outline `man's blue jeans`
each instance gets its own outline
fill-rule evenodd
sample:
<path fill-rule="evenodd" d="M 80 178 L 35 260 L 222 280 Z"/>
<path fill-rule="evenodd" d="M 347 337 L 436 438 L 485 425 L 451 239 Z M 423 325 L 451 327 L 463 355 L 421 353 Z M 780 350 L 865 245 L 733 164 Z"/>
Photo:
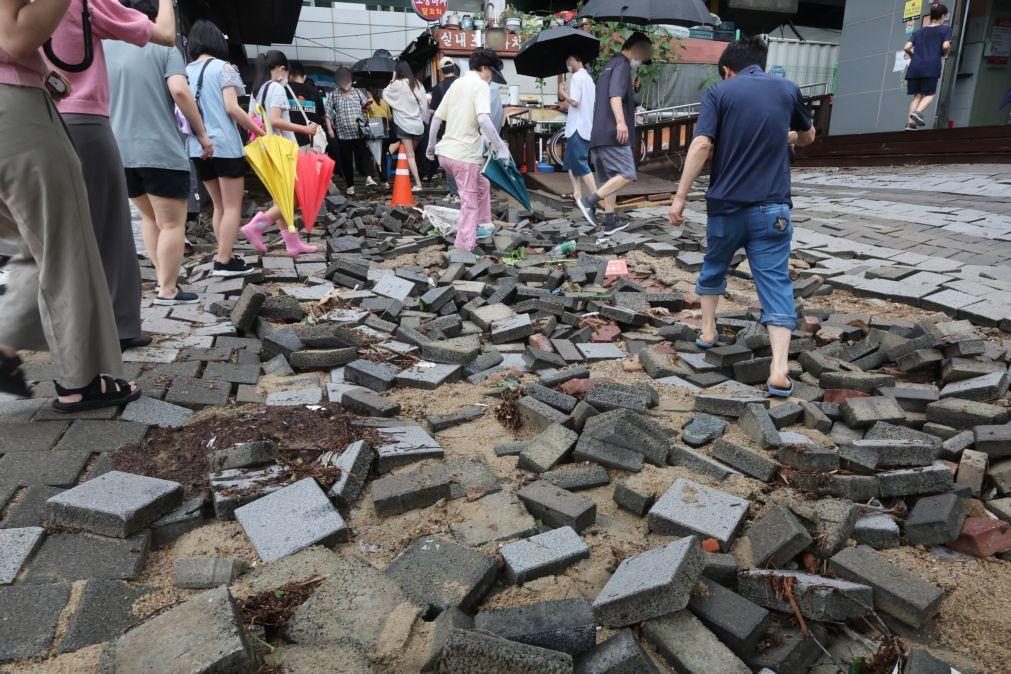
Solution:
<path fill-rule="evenodd" d="M 743 247 L 746 252 L 762 309 L 760 322 L 764 325 L 780 326 L 794 330 L 798 324 L 788 263 L 793 229 L 790 208 L 787 204 L 767 204 L 742 209 L 731 214 L 709 216 L 707 228 L 707 250 L 695 290 L 698 295 L 723 295 L 726 290 L 726 275 L 736 250 Z"/>

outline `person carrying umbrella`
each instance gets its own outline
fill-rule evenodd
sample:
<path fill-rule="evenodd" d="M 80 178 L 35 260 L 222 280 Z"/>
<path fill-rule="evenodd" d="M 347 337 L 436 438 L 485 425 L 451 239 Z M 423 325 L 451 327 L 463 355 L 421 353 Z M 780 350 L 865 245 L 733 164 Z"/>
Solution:
<path fill-rule="evenodd" d="M 289 66 L 288 60 L 284 53 L 277 50 L 271 50 L 259 56 L 256 62 L 256 95 L 250 99 L 250 114 L 255 114 L 259 105 L 268 117 L 270 132 L 296 143 L 295 132 L 302 133 L 310 137 L 315 136 L 317 125 L 311 122 L 306 125 L 296 124 L 290 121 L 290 106 L 287 85 Z M 241 228 L 242 233 L 259 252 L 265 253 L 267 248 L 263 240 L 263 233 L 277 221 L 289 256 L 296 257 L 302 254 L 316 252 L 316 247 L 304 244 L 295 230 L 291 232 L 281 216 L 281 210 L 276 203 L 268 210 L 257 212 L 249 222 Z"/>
<path fill-rule="evenodd" d="M 456 249 L 474 250 L 477 238 L 489 237 L 493 232 L 490 197 L 490 182 L 480 174 L 483 163 L 484 139 L 499 159 L 510 159 L 508 147 L 498 134 L 491 117 L 491 97 L 489 84 L 503 63 L 493 50 L 478 48 L 469 59 L 469 72 L 463 76 L 446 93 L 432 120 L 427 155 L 431 161 L 437 156 L 442 167 L 456 179 L 461 199 L 461 215 L 455 242 Z M 436 142 L 444 122 L 445 133 L 441 141 Z"/>
<path fill-rule="evenodd" d="M 595 191 L 579 199 L 576 203 L 584 217 L 593 227 L 597 227 L 596 210 L 600 202 L 604 203 L 604 236 L 610 235 L 627 227 L 627 223 L 619 223 L 615 217 L 616 196 L 619 191 L 638 178 L 632 147 L 635 141 L 635 105 L 632 71 L 652 58 L 652 40 L 642 32 L 634 32 L 624 43 L 621 51 L 613 56 L 601 72 L 597 85 L 590 144 L 598 177 L 603 184 Z"/>
<path fill-rule="evenodd" d="M 728 44 L 717 65 L 724 80 L 704 91 L 696 130 L 669 215 L 672 225 L 683 225 L 686 196 L 706 163 L 712 157 L 707 203 L 707 249 L 696 287 L 702 306 L 702 329 L 695 343 L 704 350 L 717 345 L 716 312 L 720 296 L 725 293 L 727 270 L 738 248 L 745 248 L 762 308 L 760 322 L 767 328 L 773 356 L 766 388 L 771 396 L 788 397 L 793 393 L 793 383 L 789 376 L 788 356 L 791 334 L 798 322 L 788 264 L 792 233 L 791 212 L 790 145 L 804 146 L 814 141 L 815 131 L 799 87 L 791 81 L 765 74 L 768 48 L 760 37 L 750 37 Z"/>
<path fill-rule="evenodd" d="M 563 169 L 568 171 L 573 187 L 573 197 L 578 202 L 582 197 L 581 182 L 587 189 L 587 194 L 594 194 L 598 189 L 589 163 L 590 153 L 590 144 L 596 95 L 595 85 L 590 75 L 584 67 L 583 55 L 573 54 L 566 59 L 566 66 L 571 76 L 568 88 L 560 82 L 558 98 L 568 105 L 565 132 L 566 138 Z"/>
<path fill-rule="evenodd" d="M 360 174 L 364 176 L 366 188 L 378 186 L 373 177 L 373 165 L 362 129 L 369 123 L 365 110 L 370 106 L 369 96 L 364 90 L 352 87 L 352 72 L 347 67 L 340 67 L 336 74 L 337 87 L 331 95 L 331 106 L 341 171 L 346 184 L 346 195 L 351 196 L 355 195 L 354 182 L 354 169 L 356 163 Z"/>

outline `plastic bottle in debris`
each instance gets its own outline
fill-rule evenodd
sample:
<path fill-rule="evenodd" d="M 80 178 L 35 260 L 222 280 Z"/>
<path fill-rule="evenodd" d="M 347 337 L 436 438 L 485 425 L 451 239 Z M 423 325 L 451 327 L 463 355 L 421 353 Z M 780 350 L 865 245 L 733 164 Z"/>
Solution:
<path fill-rule="evenodd" d="M 575 240 L 570 240 L 557 245 L 548 252 L 548 257 L 552 259 L 561 259 L 576 251 L 576 244 Z"/>

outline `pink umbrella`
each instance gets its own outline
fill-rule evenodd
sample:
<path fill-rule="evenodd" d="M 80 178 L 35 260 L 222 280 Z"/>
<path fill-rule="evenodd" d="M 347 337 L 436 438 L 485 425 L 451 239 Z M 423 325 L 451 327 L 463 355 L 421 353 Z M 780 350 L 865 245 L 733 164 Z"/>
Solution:
<path fill-rule="evenodd" d="M 308 151 L 298 153 L 296 172 L 297 177 L 295 191 L 302 214 L 304 226 L 307 231 L 312 231 L 328 189 L 335 167 L 334 161 L 325 154 Z"/>

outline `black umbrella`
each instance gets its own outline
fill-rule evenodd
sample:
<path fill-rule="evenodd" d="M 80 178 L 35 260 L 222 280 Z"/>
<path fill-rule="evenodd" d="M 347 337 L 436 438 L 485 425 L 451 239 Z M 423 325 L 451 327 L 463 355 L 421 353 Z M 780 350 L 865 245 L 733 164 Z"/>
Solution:
<path fill-rule="evenodd" d="M 396 62 L 392 57 L 379 55 L 363 59 L 351 66 L 351 72 L 357 76 L 365 75 L 367 76 L 384 75 L 388 76 L 393 74 L 395 70 Z"/>
<path fill-rule="evenodd" d="M 665 24 L 689 27 L 700 25 L 714 25 L 713 17 L 702 0 L 588 0 L 579 15 L 580 18 L 589 18 L 600 21 L 615 21 L 638 24 Z"/>
<path fill-rule="evenodd" d="M 585 64 L 595 59 L 599 53 L 599 40 L 587 32 L 569 27 L 559 27 L 542 31 L 522 48 L 515 57 L 515 64 L 517 73 L 537 78 L 543 78 L 566 73 L 566 58 L 571 55 L 579 55 Z"/>

